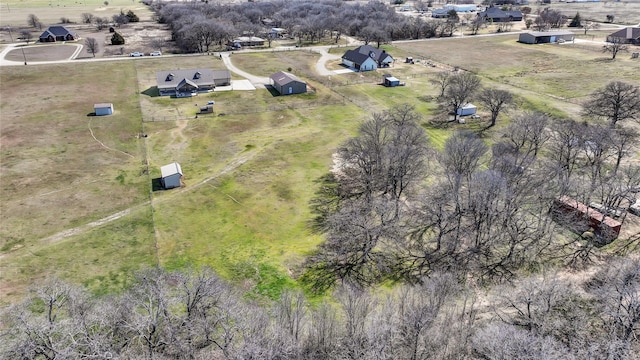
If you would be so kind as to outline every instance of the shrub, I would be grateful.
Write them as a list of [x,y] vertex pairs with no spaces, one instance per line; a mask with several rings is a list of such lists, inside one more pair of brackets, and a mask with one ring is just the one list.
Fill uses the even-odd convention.
[[114,32],[113,36],[111,38],[111,44],[114,45],[121,45],[125,44],[125,40],[118,32]]

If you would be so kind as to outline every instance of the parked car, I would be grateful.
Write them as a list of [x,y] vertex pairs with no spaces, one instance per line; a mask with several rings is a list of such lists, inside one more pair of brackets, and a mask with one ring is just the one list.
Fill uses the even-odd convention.
[[163,54],[159,51],[154,51],[149,54],[151,56],[160,56]]
[[133,57],[140,57],[144,56],[144,53],[140,52],[134,52],[130,53],[130,56]]

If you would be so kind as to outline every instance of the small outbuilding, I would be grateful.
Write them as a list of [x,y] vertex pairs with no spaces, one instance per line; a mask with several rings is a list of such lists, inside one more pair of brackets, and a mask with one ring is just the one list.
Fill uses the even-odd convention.
[[181,178],[182,180],[183,175],[181,167],[177,162],[172,163],[161,167],[161,184],[165,189],[169,189],[179,187],[182,185]]
[[296,76],[292,74],[286,72],[280,71],[270,76],[271,84],[276,90],[279,94],[284,95],[306,93],[307,89],[307,84]]
[[458,108],[457,111],[457,115],[462,116],[467,116],[475,114],[477,110],[476,106],[470,103],[466,103]]
[[112,115],[114,111],[113,104],[111,103],[98,103],[94,104],[94,111],[96,116]]
[[570,31],[551,31],[549,32],[533,32],[521,33],[519,36],[519,42],[527,44],[533,44],[552,43],[568,41],[574,41],[575,37],[574,33]]
[[400,86],[401,84],[400,80],[394,77],[389,74],[385,74],[383,77],[383,85],[387,87],[391,87]]

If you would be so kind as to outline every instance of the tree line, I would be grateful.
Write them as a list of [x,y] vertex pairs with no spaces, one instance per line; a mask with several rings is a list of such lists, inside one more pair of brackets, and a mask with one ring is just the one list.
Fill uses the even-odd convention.
[[342,35],[357,36],[367,43],[381,43],[401,39],[415,39],[442,36],[451,36],[458,27],[458,20],[438,19],[425,20],[419,17],[409,17],[396,13],[394,9],[381,2],[375,1],[366,3],[329,0],[320,1],[303,1],[287,2],[283,1],[218,4],[211,2],[153,2],[149,4],[157,16],[157,20],[168,25],[177,46],[184,52],[205,52],[212,48],[219,48],[238,36],[266,36],[269,43],[273,40],[268,34],[272,27],[284,28],[288,35],[302,41],[314,43],[322,39],[332,39],[337,43]]
[[[622,222],[640,190],[640,166],[628,161],[637,150],[639,135],[633,128],[618,126],[622,120],[637,118],[640,113],[639,87],[621,82],[613,82],[594,93],[583,114],[608,120],[610,124],[579,122],[569,119],[556,119],[547,114],[532,112],[518,112],[510,123],[500,130],[490,146],[478,134],[467,131],[457,131],[445,141],[442,150],[430,145],[419,114],[410,105],[401,105],[374,115],[360,127],[358,136],[347,141],[338,150],[336,163],[332,171],[319,180],[319,189],[311,205],[315,215],[313,227],[325,236],[325,240],[308,259],[302,280],[322,292],[340,282],[362,288],[390,281],[414,283],[436,271],[447,271],[486,282],[510,280],[522,269],[538,267],[549,262],[560,261],[573,265],[590,261],[596,248],[609,241],[601,239],[584,240],[579,233],[566,232],[572,227],[554,217],[554,200],[564,195],[585,204],[598,203],[604,215],[616,216],[622,212]],[[511,100],[510,93],[486,88],[478,93],[479,80],[473,74],[462,73],[438,77],[442,88],[442,103],[453,111],[476,95],[489,105],[493,104],[492,125],[502,105]],[[632,237],[616,240],[620,245],[639,240]]]
[[96,298],[80,288],[54,279],[34,288],[27,299],[2,312],[0,334],[0,356],[4,359],[278,359],[405,359],[409,360],[465,358],[472,359],[633,359],[640,349],[638,340],[640,319],[640,262],[630,257],[609,263],[581,282],[572,281],[560,272],[524,278],[515,283],[484,291],[460,281],[453,273],[437,272],[413,285],[404,285],[378,293],[345,286],[336,289],[332,301],[310,301],[299,291],[285,291],[278,300],[250,299],[206,269],[169,272],[154,268],[137,272],[127,292]]

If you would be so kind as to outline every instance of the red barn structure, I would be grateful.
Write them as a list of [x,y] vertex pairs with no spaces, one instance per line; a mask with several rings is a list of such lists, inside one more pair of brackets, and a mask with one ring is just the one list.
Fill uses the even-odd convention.
[[576,231],[581,232],[587,231],[591,228],[596,236],[599,245],[604,245],[608,244],[618,237],[621,229],[621,222],[606,216],[598,211],[590,207],[567,196],[561,196],[554,201],[553,212],[554,218],[558,221],[568,225]]

